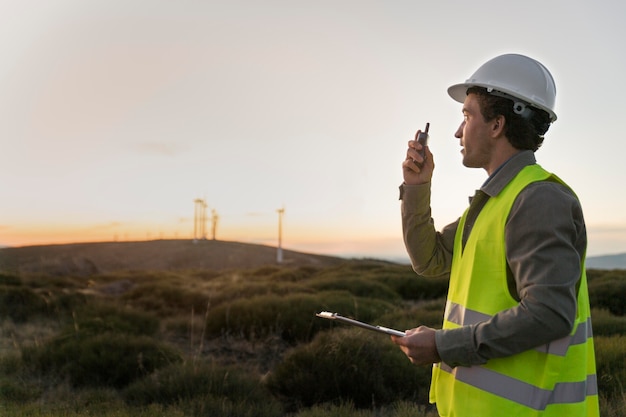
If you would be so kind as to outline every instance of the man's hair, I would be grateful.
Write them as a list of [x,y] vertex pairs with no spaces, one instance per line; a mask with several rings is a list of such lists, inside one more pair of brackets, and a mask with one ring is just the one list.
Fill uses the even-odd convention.
[[531,107],[532,115],[527,119],[514,112],[514,104],[512,100],[498,95],[490,94],[486,88],[478,87],[471,87],[467,90],[467,94],[476,94],[482,115],[486,123],[492,120],[501,114],[506,120],[504,133],[513,147],[520,150],[530,150],[535,151],[540,147],[544,140],[544,136],[550,125],[550,118],[548,113],[543,110]]

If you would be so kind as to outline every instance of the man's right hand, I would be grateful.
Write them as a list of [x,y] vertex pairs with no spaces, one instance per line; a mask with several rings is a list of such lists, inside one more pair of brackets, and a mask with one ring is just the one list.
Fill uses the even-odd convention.
[[[434,162],[432,153],[430,151],[428,146],[424,146],[424,157],[423,159],[419,152],[422,148],[422,145],[416,140],[412,140],[408,142],[408,147],[406,157],[402,164],[404,181],[406,185],[415,185],[427,183],[431,181],[432,176],[434,169]],[[418,131],[416,137],[419,135],[420,131]]]

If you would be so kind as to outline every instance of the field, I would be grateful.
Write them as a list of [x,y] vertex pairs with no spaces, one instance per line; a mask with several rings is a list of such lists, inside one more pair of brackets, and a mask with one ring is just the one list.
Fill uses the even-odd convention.
[[[198,416],[267,417],[371,417],[437,416],[427,403],[430,369],[412,365],[386,336],[316,318],[314,313],[325,309],[400,330],[422,324],[439,327],[448,283],[443,279],[429,279],[415,275],[409,266],[368,259],[351,260],[285,251],[283,265],[275,264],[275,248],[231,242],[207,241],[157,241],[151,242],[86,244],[0,249],[0,416],[77,417],[96,416],[113,417]],[[626,271],[588,270],[603,417],[626,416]]]

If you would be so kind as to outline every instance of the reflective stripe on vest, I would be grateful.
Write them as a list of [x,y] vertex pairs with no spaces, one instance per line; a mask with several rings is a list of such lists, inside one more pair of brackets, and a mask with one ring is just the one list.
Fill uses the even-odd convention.
[[[552,341],[548,344],[540,346],[534,349],[540,352],[552,354],[560,356],[565,356],[570,346],[585,343],[593,336],[592,331],[591,318],[589,317],[585,322],[579,323],[574,333],[560,339]],[[468,309],[459,304],[446,301],[445,320],[462,326],[476,324],[488,320],[492,317],[480,312]]]
[[557,383],[553,390],[545,390],[519,380],[479,366],[467,367],[457,367],[453,369],[444,363],[440,363],[440,369],[454,375],[456,380],[469,384],[475,387],[536,410],[544,410],[548,405],[584,402],[587,396],[598,395],[596,375],[589,375],[586,381]]

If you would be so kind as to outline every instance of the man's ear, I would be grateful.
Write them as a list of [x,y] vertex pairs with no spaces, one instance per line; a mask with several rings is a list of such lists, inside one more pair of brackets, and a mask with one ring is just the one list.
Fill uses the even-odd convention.
[[504,130],[506,122],[506,118],[502,115],[498,115],[493,119],[492,124],[492,135],[495,137],[502,135],[504,135]]

